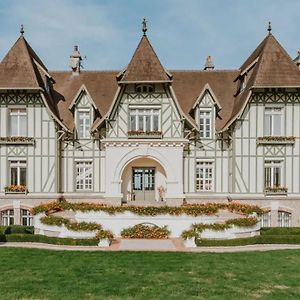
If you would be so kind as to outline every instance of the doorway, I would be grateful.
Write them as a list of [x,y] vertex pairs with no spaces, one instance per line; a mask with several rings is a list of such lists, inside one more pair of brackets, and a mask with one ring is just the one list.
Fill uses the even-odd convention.
[[132,191],[134,196],[134,200],[137,201],[154,201],[155,199],[155,168],[153,167],[133,167],[132,170]]

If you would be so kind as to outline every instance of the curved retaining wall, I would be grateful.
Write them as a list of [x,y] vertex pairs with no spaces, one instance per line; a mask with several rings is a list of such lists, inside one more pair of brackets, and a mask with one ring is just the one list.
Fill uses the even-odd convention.
[[[117,213],[114,215],[110,215],[104,212],[84,212],[76,211],[74,219],[78,222],[94,222],[102,225],[103,229],[112,231],[115,237],[120,237],[121,232],[124,228],[131,227],[135,225],[143,223],[154,224],[161,227],[166,225],[171,232],[170,237],[180,237],[183,230],[190,229],[191,224],[198,223],[210,224],[218,222],[225,222],[228,218],[221,217],[217,215],[209,216],[201,216],[195,217],[183,214],[179,216],[166,215],[150,216],[141,216],[128,211],[121,213]],[[35,233],[51,236],[78,238],[91,238],[95,236],[96,231],[71,231],[63,226],[60,227],[41,224],[40,219],[45,214],[38,214],[34,218]],[[235,227],[222,231],[204,230],[201,235],[203,238],[214,239],[227,239],[259,235],[260,225],[259,223],[253,227],[242,228],[240,227]]]

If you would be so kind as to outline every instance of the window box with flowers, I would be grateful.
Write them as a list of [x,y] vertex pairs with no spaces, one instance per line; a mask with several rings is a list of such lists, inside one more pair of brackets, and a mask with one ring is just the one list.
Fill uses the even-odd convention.
[[285,187],[277,186],[279,187],[266,187],[265,190],[265,194],[268,195],[287,195],[288,189]]
[[153,138],[162,138],[162,132],[160,131],[147,131],[131,130],[133,131],[128,131],[128,138],[144,138],[148,139]]
[[5,189],[5,194],[27,194],[28,192],[27,186],[23,185],[8,185],[10,186],[5,186],[4,191]]
[[293,136],[264,136],[262,137],[258,137],[257,140],[257,144],[267,144],[265,145],[274,144],[281,144],[292,145],[295,143],[295,139],[297,139]]
[[0,144],[11,144],[28,145],[34,145],[35,143],[35,139],[31,137],[17,136],[12,136],[8,137],[0,137]]

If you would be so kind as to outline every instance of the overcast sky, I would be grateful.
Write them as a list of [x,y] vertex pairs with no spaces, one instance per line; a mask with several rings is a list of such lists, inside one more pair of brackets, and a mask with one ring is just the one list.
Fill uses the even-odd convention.
[[83,62],[84,68],[90,70],[101,69],[116,70],[123,69],[128,63],[142,35],[141,28],[142,17],[146,16],[148,20],[148,36],[162,63],[167,69],[202,69],[207,55],[212,55],[217,69],[238,68],[267,34],[267,21],[272,21],[273,33],[290,55],[294,58],[300,46],[299,18],[300,0],[144,0],[8,0],[0,0],[0,54],[1,60],[19,36],[20,24],[24,24],[25,36],[27,40],[50,70],[62,70],[68,68],[69,56],[74,45],[78,45],[82,56],[87,56]]

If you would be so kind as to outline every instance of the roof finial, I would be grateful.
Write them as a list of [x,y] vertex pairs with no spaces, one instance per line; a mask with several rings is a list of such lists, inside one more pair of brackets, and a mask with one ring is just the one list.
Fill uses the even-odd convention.
[[147,21],[145,17],[144,16],[142,23],[143,28],[142,26],[143,35],[146,36],[146,33],[148,29],[147,26]]
[[270,20],[268,24],[268,29],[267,29],[269,33],[270,36],[272,29]]
[[23,24],[21,24],[20,31],[20,32],[23,37],[24,32],[24,28]]

